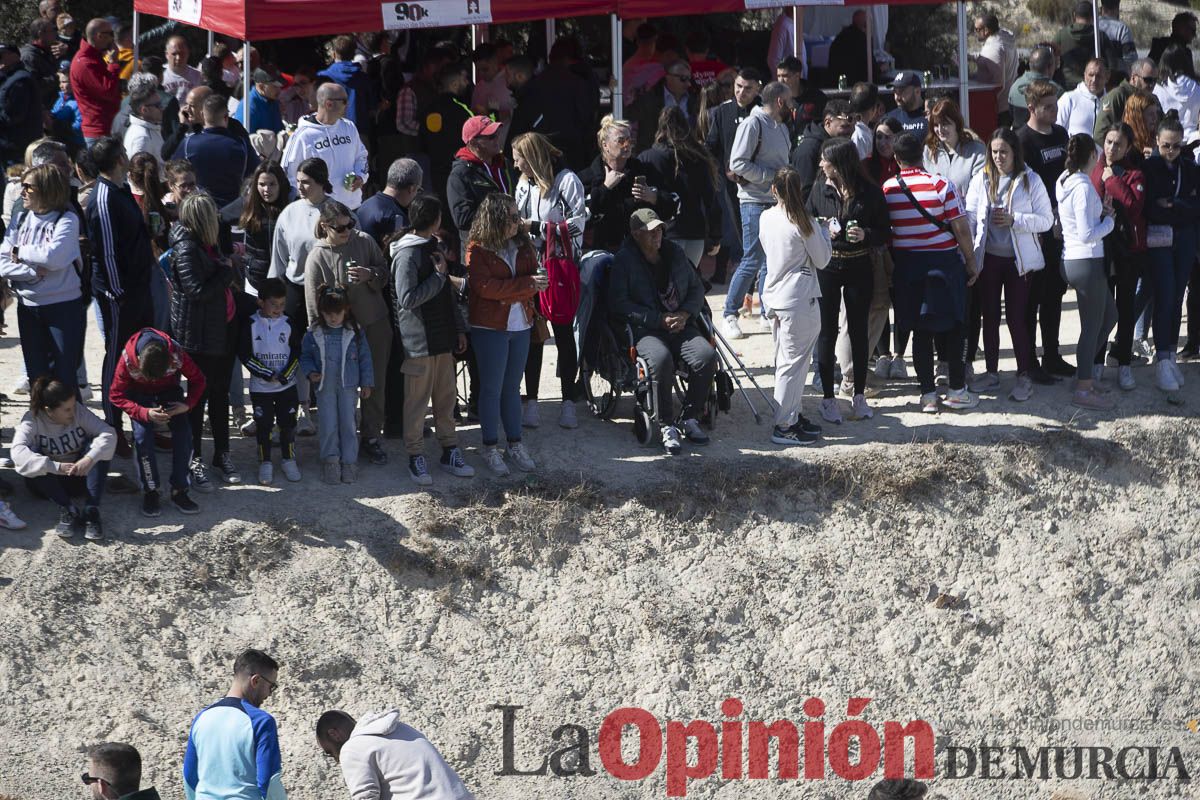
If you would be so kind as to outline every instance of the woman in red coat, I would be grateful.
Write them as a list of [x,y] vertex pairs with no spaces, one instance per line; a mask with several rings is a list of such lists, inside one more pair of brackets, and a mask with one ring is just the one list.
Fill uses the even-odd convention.
[[1135,298],[1138,281],[1145,273],[1147,257],[1147,225],[1144,213],[1145,196],[1145,179],[1142,171],[1134,167],[1133,156],[1134,133],[1129,125],[1119,121],[1104,131],[1101,143],[1103,151],[1090,175],[1090,179],[1102,198],[1111,198],[1115,211],[1116,228],[1105,240],[1105,257],[1108,269],[1110,289],[1114,292],[1118,313],[1118,321],[1115,345],[1110,350],[1110,356],[1118,361],[1118,384],[1123,391],[1136,388],[1131,369],[1132,348],[1135,320]]

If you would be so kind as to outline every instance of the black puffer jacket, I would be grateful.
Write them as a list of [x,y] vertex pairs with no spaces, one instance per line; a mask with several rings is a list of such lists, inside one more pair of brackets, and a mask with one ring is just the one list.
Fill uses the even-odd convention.
[[436,271],[432,256],[439,246],[435,239],[424,239],[411,233],[405,235],[392,246],[393,258],[394,313],[396,328],[401,337],[405,358],[417,358],[455,352],[457,344],[457,335],[467,331],[466,320],[449,280]]
[[721,216],[714,171],[706,160],[695,159],[685,160],[689,156],[682,154],[677,168],[675,151],[667,144],[657,143],[636,157],[650,169],[649,183],[676,198],[678,204],[675,218],[667,225],[668,238],[690,240],[703,239],[713,243],[721,240]]
[[235,325],[228,320],[227,292],[234,282],[235,272],[222,262],[215,261],[190,230],[176,222],[170,229],[171,320],[173,337],[186,352],[213,355],[233,354],[237,339]]
[[654,177],[645,163],[633,158],[626,163],[622,179],[611,188],[605,186],[606,167],[602,157],[597,155],[589,167],[578,173],[587,194],[587,203],[590,214],[590,223],[593,227],[593,248],[615,253],[629,233],[629,220],[633,212],[643,207],[652,207],[663,222],[668,222],[675,216],[677,205],[673,197],[666,191],[658,191],[656,206],[633,199],[632,192],[633,180],[639,176],[645,176],[648,185],[654,187]]

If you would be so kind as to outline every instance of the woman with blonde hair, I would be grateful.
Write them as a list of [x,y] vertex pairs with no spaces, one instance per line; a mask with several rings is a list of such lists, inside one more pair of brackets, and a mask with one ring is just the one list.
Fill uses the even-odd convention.
[[655,187],[647,166],[632,156],[633,140],[629,123],[608,115],[603,118],[597,137],[600,151],[590,166],[580,172],[579,176],[585,189],[592,225],[592,243],[595,248],[615,253],[629,233],[629,220],[635,210],[642,208],[653,208],[664,223],[675,216],[675,201]]
[[226,483],[237,484],[242,482],[229,454],[229,392],[237,341],[235,305],[233,288],[237,274],[217,250],[219,228],[217,206],[208,194],[197,192],[184,197],[178,207],[178,220],[170,228],[171,329],[173,337],[199,368],[206,380],[205,394],[189,413],[193,445],[190,473],[192,487],[201,492],[213,491],[202,456],[203,419],[206,404],[212,431],[214,453],[212,464]]
[[817,441],[820,428],[802,415],[803,390],[811,359],[822,325],[819,301],[821,294],[817,271],[825,268],[833,254],[828,228],[817,224],[808,212],[799,173],[785,166],[775,176],[770,189],[777,204],[761,215],[759,234],[766,258],[766,276],[761,294],[769,309],[775,348],[775,399],[778,406],[771,441],[783,445],[806,445]]
[[[561,165],[562,153],[542,134],[525,132],[513,141],[513,161],[520,174],[515,191],[515,199],[524,227],[538,253],[544,253],[546,237],[554,226],[566,221],[573,258],[577,265],[583,246],[583,231],[589,216],[583,184],[575,173]],[[562,399],[559,420],[560,427],[572,429],[578,426],[576,414],[578,359],[572,322],[552,324],[558,359],[557,363]],[[536,428],[540,423],[537,406],[544,347],[544,341],[531,341],[525,371],[526,398],[523,411],[523,426]]]
[[538,272],[537,258],[513,199],[500,193],[494,193],[484,198],[475,216],[470,232],[466,258],[469,285],[468,308],[471,342],[477,356],[479,368],[479,413],[485,461],[495,475],[507,475],[509,471],[498,445],[499,427],[502,421],[507,439],[507,453],[522,471],[532,471],[536,465],[522,442],[520,383],[529,349],[530,333],[535,322],[534,297],[548,286],[548,279]]

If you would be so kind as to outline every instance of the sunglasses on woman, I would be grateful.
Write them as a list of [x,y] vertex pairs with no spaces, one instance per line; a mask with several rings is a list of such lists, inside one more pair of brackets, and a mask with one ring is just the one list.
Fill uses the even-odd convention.
[[340,234],[355,229],[355,223],[353,220],[344,225],[329,225],[326,227],[335,232]]

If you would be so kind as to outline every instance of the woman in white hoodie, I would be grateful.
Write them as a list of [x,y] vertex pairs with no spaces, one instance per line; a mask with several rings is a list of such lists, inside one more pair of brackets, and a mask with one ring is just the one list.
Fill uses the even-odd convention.
[[26,374],[32,379],[49,373],[71,387],[77,386],[77,372],[82,356],[85,318],[79,270],[82,266],[79,238],[80,221],[69,206],[70,192],[67,180],[54,164],[46,164],[26,170],[21,179],[21,190],[25,208],[9,227],[0,246],[0,277],[9,279],[18,299],[17,317]]
[[785,166],[777,172],[769,190],[777,204],[763,212],[759,225],[759,239],[766,257],[766,271],[761,293],[764,305],[769,309],[775,346],[776,382],[774,396],[778,407],[771,438],[773,443],[785,445],[805,445],[817,441],[820,428],[802,416],[802,399],[805,379],[816,342],[821,331],[820,288],[816,271],[828,265],[832,255],[832,246],[828,229],[817,224],[808,213],[799,172]]
[[1103,239],[1114,229],[1112,200],[1102,201],[1088,176],[1097,159],[1095,143],[1089,134],[1077,134],[1069,139],[1065,171],[1056,182],[1056,193],[1064,243],[1063,269],[1068,284],[1075,289],[1080,320],[1080,337],[1077,349],[1077,381],[1072,402],[1078,407],[1101,410],[1111,409],[1113,404],[1104,394],[1107,389],[1094,379],[1098,376],[1097,356],[1104,352],[1109,336],[1118,321],[1115,301],[1108,288],[1104,259]]
[[1006,320],[1013,344],[1018,376],[1009,398],[1021,402],[1030,399],[1033,384],[1030,376],[1033,354],[1026,317],[1033,273],[1044,268],[1045,264],[1038,235],[1050,229],[1054,222],[1054,212],[1043,182],[1037,174],[1025,164],[1020,140],[1009,128],[999,128],[990,138],[984,169],[971,180],[967,196],[968,218],[971,225],[976,261],[982,268],[977,284],[982,314],[982,331],[986,371],[970,388],[977,392],[998,387],[999,330],[1002,294],[1005,302]]
[[1152,91],[1160,103],[1164,112],[1176,111],[1184,130],[1184,140],[1189,143],[1197,138],[1200,125],[1200,84],[1189,75],[1192,71],[1192,55],[1189,49],[1176,43],[1166,48],[1159,62],[1159,80]]

